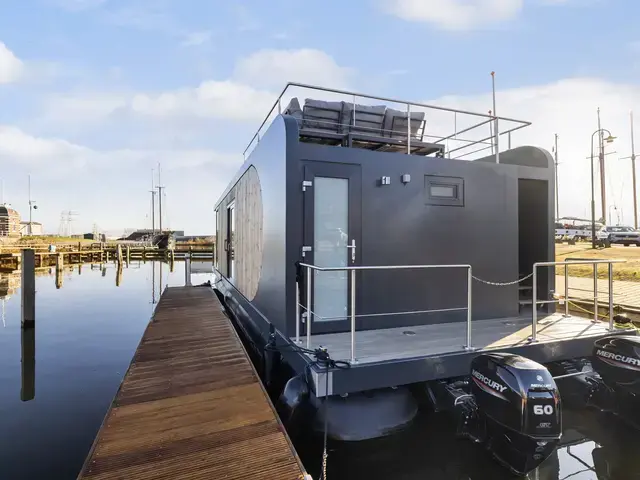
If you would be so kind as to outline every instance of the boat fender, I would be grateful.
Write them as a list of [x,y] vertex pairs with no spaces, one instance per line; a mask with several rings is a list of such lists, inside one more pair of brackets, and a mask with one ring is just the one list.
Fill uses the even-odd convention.
[[308,402],[309,398],[309,387],[303,376],[299,375],[288,380],[279,398],[279,402],[281,413],[281,418],[287,428],[294,425],[305,406]]

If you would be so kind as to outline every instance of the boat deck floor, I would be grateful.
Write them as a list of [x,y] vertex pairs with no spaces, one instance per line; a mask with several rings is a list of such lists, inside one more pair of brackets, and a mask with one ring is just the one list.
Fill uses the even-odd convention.
[[[464,352],[464,347],[466,340],[466,323],[460,322],[371,330],[357,331],[355,348],[358,365],[372,363],[431,356],[439,356]],[[472,321],[472,346],[479,350],[502,349],[532,345],[528,338],[531,334],[531,316],[495,319],[479,320]],[[565,318],[561,313],[555,313],[545,316],[540,316],[537,325],[537,345],[554,342],[605,336],[609,333],[608,324],[603,322],[593,323],[591,319],[574,316]],[[351,332],[311,335],[311,348],[324,346],[334,360],[349,360],[351,351]]]

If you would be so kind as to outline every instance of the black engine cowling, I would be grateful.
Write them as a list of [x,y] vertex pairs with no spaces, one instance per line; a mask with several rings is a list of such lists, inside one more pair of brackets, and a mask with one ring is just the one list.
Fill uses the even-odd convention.
[[611,336],[599,339],[594,342],[592,364],[595,371],[599,374],[606,385],[615,390],[622,390],[635,395],[640,394],[640,336]]
[[590,396],[590,401],[603,410],[610,410],[635,427],[640,429],[640,337],[634,336],[610,336],[597,340],[594,344],[592,359],[592,367],[601,379],[601,385],[594,381]]
[[553,377],[545,367],[529,359],[515,355],[503,353],[485,353],[474,358],[471,365],[471,392],[475,399],[479,415],[485,418],[486,426],[486,438],[487,446],[493,455],[513,472],[521,475],[535,468],[554,451],[562,433],[562,416],[560,396]]

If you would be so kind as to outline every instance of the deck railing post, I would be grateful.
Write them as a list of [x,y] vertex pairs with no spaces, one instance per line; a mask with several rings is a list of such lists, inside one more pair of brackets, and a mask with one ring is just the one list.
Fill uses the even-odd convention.
[[532,286],[532,336],[528,339],[532,342],[537,342],[537,264],[533,263]]
[[569,292],[568,294],[569,288],[568,264],[564,264],[565,286],[565,312],[564,317],[569,317]]
[[466,341],[465,350],[472,350],[472,331],[471,333],[472,325],[471,326],[472,318],[472,267],[470,266],[468,267],[467,286],[467,314],[466,337]]
[[407,143],[407,154],[411,153],[410,147],[411,141],[410,142],[411,136],[411,122],[410,124],[411,118],[411,105],[407,103],[407,136],[408,134]]
[[306,315],[306,346],[309,350],[311,343],[311,319],[312,315],[311,302],[311,294],[312,290],[311,285],[311,277],[312,279],[311,270],[313,270],[309,267],[305,267],[307,268],[306,283]]
[[594,294],[594,314],[593,323],[597,323],[598,321],[598,286],[597,282],[598,278],[597,277],[598,273],[597,269],[598,265],[599,264],[595,263],[593,265],[593,272]]
[[352,269],[350,274],[351,276],[351,290],[350,294],[351,300],[350,299],[351,307],[350,317],[351,323],[351,363],[356,363],[355,348],[355,343],[356,321],[356,273],[355,269]]
[[353,106],[352,125],[355,126],[356,124],[356,95],[353,95],[353,100],[352,104]]
[[608,277],[609,299],[609,329],[610,331],[614,329],[614,314],[613,309],[614,311],[613,302],[613,264],[609,262],[608,267]]
[[296,343],[300,344],[300,299],[299,288],[299,284],[296,280],[295,288],[296,290],[295,299],[296,303],[295,310],[296,322],[295,326],[296,330]]

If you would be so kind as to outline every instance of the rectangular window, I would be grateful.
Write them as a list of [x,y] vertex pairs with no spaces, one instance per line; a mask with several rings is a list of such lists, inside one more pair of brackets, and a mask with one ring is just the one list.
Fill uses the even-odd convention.
[[450,198],[456,198],[456,187],[449,185],[440,185],[432,184],[430,187],[430,193],[431,197]]
[[451,177],[431,175],[425,175],[425,204],[429,205],[444,206],[464,206],[464,180],[459,177]]

